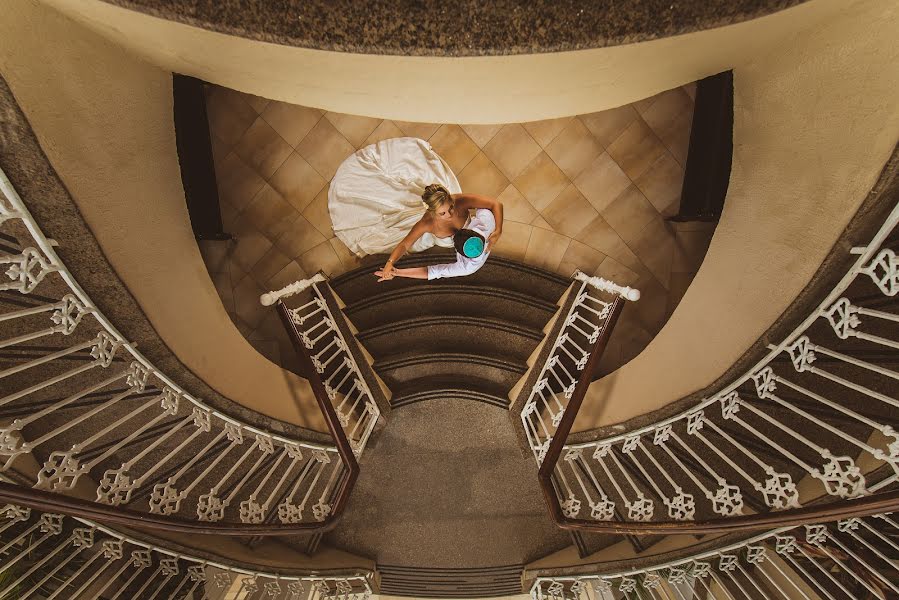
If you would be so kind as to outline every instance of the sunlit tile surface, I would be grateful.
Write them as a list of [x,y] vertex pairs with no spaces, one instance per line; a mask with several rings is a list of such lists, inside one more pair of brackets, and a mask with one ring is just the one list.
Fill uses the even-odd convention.
[[266,356],[276,362],[291,360],[293,352],[279,323],[258,305],[258,295],[321,271],[333,276],[359,266],[360,262],[333,233],[326,201],[329,183],[340,163],[355,150],[392,137],[413,136],[427,140],[457,174],[463,190],[498,197],[504,203],[506,227],[493,253],[569,275],[576,269],[641,288],[644,298],[622,317],[620,334],[604,362],[616,365],[635,356],[655,336],[683,295],[704,258],[715,224],[673,223],[664,220],[678,212],[696,88],[691,84],[618,108],[590,114],[519,124],[491,125],[414,123],[335,113],[263,99],[212,85],[207,90],[207,106],[223,220],[236,242],[201,242],[201,250],[223,303],[242,333]]

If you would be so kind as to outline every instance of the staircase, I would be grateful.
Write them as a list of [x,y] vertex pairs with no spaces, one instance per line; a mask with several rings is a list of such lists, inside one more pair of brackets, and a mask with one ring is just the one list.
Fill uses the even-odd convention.
[[[520,455],[526,462],[531,451],[519,433],[520,452],[513,449],[505,458],[470,451],[478,445],[476,426],[466,424],[474,409],[466,409],[458,400],[472,400],[507,410],[541,353],[536,351],[545,337],[558,334],[560,308],[564,310],[572,280],[544,270],[493,256],[481,270],[467,278],[430,281],[399,279],[378,283],[371,267],[356,269],[329,282],[331,288],[344,305],[343,313],[358,332],[356,338],[373,359],[373,369],[391,391],[390,407],[396,409],[427,400],[439,401],[432,407],[392,414],[382,439],[372,439],[377,451],[367,459],[345,519],[328,538],[328,544],[366,554],[377,549],[367,543],[368,532],[393,529],[395,522],[371,524],[385,519],[377,515],[401,511],[407,523],[426,524],[428,510],[432,518],[461,518],[473,537],[486,526],[493,538],[510,535],[483,523],[475,527],[471,510],[490,513],[491,503],[468,504],[469,497],[453,495],[452,487],[466,489],[466,480],[478,480],[479,463],[494,461],[494,469]],[[509,562],[527,563],[530,559],[574,543],[582,556],[619,542],[621,538],[552,530],[541,516],[531,522],[520,516],[519,529],[532,532],[529,540],[518,540],[520,556],[486,544],[493,556],[479,556],[476,549],[467,558],[481,563],[460,569],[439,568],[441,557],[425,548],[399,556],[378,557],[382,591],[410,591],[430,597],[471,597],[473,580],[479,581],[475,588],[497,594],[519,594],[521,567]],[[537,492],[528,467],[524,467],[518,489],[531,499],[511,511],[546,512]],[[425,447],[415,443],[421,431],[435,421],[464,430],[457,450],[437,423]],[[435,250],[406,259],[403,266],[421,266],[454,260],[452,254]],[[501,436],[488,411],[475,419],[492,430],[492,440],[503,439],[514,447],[514,432]],[[385,495],[382,482],[389,480],[422,500],[408,500],[409,494]],[[448,476],[436,477],[430,486],[416,467],[422,462],[435,471],[446,471]],[[447,437],[446,449],[450,453],[445,465],[424,449],[439,450]],[[520,427],[516,410],[507,414],[516,431]],[[446,538],[445,544],[452,547],[456,538]],[[503,469],[508,472],[517,470],[510,463]],[[492,584],[485,588],[483,578],[491,578]],[[399,457],[414,452],[412,461]]]
[[[357,338],[374,358],[374,369],[392,391],[391,406],[395,408],[424,400],[449,396],[479,401],[505,408],[509,406],[509,391],[528,369],[527,360],[544,337],[543,329],[558,308],[556,303],[571,281],[543,270],[497,257],[492,257],[482,269],[463,280],[448,279],[429,282],[405,279],[377,283],[370,268],[357,269],[333,280],[331,286],[346,305],[344,313],[359,331]],[[442,251],[415,256],[403,262],[404,266],[420,266],[452,261],[454,256]]]

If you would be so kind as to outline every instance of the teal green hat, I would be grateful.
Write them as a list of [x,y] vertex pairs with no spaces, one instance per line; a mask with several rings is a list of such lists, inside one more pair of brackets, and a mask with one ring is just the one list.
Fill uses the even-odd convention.
[[458,253],[468,258],[475,258],[481,255],[485,249],[485,239],[478,232],[468,229],[459,229],[454,236],[454,247]]
[[462,254],[469,258],[475,258],[479,256],[483,253],[485,244],[483,239],[481,237],[473,236],[464,242]]

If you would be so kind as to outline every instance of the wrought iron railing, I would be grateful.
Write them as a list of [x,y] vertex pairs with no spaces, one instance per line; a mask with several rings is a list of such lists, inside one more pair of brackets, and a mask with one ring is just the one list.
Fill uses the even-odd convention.
[[529,390],[527,399],[520,414],[528,444],[538,464],[542,464],[567,412],[576,413],[582,394],[576,395],[575,390],[580,380],[590,380],[623,305],[623,299],[638,300],[640,296],[639,290],[621,286],[597,277],[589,277],[578,271],[574,275],[575,281],[569,291],[572,296],[566,304],[560,330],[544,351],[545,359],[539,366],[539,374]]
[[814,524],[793,528],[779,528],[736,543],[650,567],[587,575],[536,578],[531,588],[533,600],[689,600],[703,598],[718,600],[766,599],[849,600],[896,598],[899,593],[899,523],[892,514],[880,514],[872,517],[846,519],[829,525]]
[[[894,301],[899,291],[899,235],[896,231],[899,207],[893,209],[868,244],[850,250],[858,259],[811,313],[750,369],[714,395],[672,417],[628,432],[585,443],[559,443],[568,435],[584,390],[576,390],[573,376],[561,382],[541,414],[533,402],[524,408],[529,415],[549,415],[539,420],[539,430],[525,420],[525,427],[540,468],[540,474],[555,521],[563,527],[595,532],[648,534],[720,532],[792,524],[804,518],[830,519],[845,517],[851,509],[879,507],[881,511],[899,508],[893,488],[880,485],[899,472],[899,436],[896,410],[899,406],[899,305]],[[560,397],[559,391],[570,400],[564,411],[554,411],[551,404]],[[846,501],[867,497],[876,484],[882,492],[868,502]],[[581,366],[586,357],[568,355]],[[597,329],[579,333],[597,338]],[[589,384],[588,375],[581,374],[579,382]],[[844,504],[836,511],[833,502]]]
[[152,516],[141,524],[150,526],[171,517],[170,524],[192,520],[204,523],[204,532],[237,533],[242,525],[253,525],[254,536],[325,529],[334,522],[334,504],[344,501],[355,460],[337,446],[292,439],[243,423],[204,404],[151,364],[98,309],[72,276],[6,177],[0,172],[0,349],[0,473],[12,474],[17,484],[33,486],[37,491],[91,494],[96,503]]
[[24,506],[9,504],[0,507],[0,598],[40,599],[87,598],[154,600],[185,598],[265,598],[273,600],[367,600],[372,594],[371,573],[362,571],[314,576],[302,576],[231,565],[175,551],[128,536],[88,520],[51,513],[42,513]]
[[591,382],[626,300],[637,301],[640,296],[639,291],[596,277],[590,277],[578,271],[563,303],[556,321],[538,352],[536,362],[524,379],[526,399],[520,408],[520,417],[526,442],[538,464],[538,477],[550,514],[557,523],[562,524],[562,515],[567,498],[559,494],[560,487],[556,477],[557,463],[587,389]]
[[[366,380],[363,369],[373,378],[371,366],[356,359],[351,347],[356,341],[343,331],[337,319],[345,319],[335,302],[328,302],[336,299],[322,274],[318,274],[311,278],[295,282],[280,290],[264,294],[260,299],[263,305],[276,304],[298,354],[311,365],[321,382],[327,406],[323,410],[332,411],[354,454],[360,457],[382,413],[370,385]],[[298,306],[288,308],[285,298],[300,299]]]
[[792,509],[802,506],[800,481],[808,480],[805,499],[849,499],[868,495],[872,485],[899,471],[899,434],[896,430],[899,401],[899,352],[899,313],[894,299],[899,291],[899,257],[895,254],[898,207],[866,246],[851,249],[858,258],[848,272],[811,314],[751,369],[711,397],[673,417],[630,432],[587,443],[567,444],[553,476],[567,525],[603,532],[614,528],[587,526],[604,520],[647,524],[641,531],[651,532],[663,509],[668,520],[689,522]]

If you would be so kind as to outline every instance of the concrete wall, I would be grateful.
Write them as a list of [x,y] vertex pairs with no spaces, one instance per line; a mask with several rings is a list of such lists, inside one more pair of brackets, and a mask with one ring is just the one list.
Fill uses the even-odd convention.
[[626,104],[740,64],[781,40],[849,8],[855,0],[817,0],[759,19],[727,27],[642,43],[592,50],[534,55],[466,58],[381,56],[318,51],[252,41],[159,19],[94,0],[44,0],[157,65],[238,90],[278,100],[345,113],[413,121],[461,123],[495,123],[527,121],[592,112]]
[[618,371],[591,386],[574,428],[576,432],[621,422],[657,408],[711,384],[760,337],[805,286],[878,177],[899,138],[899,41],[899,3],[892,1],[863,2],[830,21],[789,38],[734,70],[735,98],[733,167],[725,208],[703,264],[668,323],[640,355]]
[[185,202],[176,151],[172,111],[171,73],[143,60],[51,8],[31,0],[6,1],[0,23],[0,68],[49,158],[74,199],[109,260],[165,342],[186,366],[224,396],[273,418],[320,431],[327,431],[307,381],[281,369],[264,358],[245,340],[226,314],[194,241]]
[[259,357],[234,330],[209,280],[189,229],[176,163],[168,70],[174,70],[261,95],[335,110],[407,119],[471,122],[514,121],[593,111],[625,103],[730,67],[735,67],[736,103],[734,164],[727,206],[703,267],[668,324],[645,352],[613,376],[594,384],[576,425],[577,430],[619,422],[650,411],[709,384],[752,344],[802,289],[871,186],[896,141],[899,125],[895,89],[899,89],[896,0],[815,0],[765,18],[725,28],[623,47],[539,56],[444,59],[345,55],[262,44],[163,21],[94,1],[45,0],[76,20],[32,0],[9,0],[0,29],[0,65],[53,162],[117,271],[175,353],[207,382],[228,397],[271,416],[307,426],[322,427],[306,384]]

